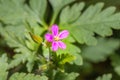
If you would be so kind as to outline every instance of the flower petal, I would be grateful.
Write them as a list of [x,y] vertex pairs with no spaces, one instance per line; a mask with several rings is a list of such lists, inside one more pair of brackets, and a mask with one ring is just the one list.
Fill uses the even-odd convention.
[[66,49],[66,44],[61,41],[58,41],[58,46],[62,49]]
[[55,24],[54,24],[51,29],[52,31],[53,36],[57,36],[58,34],[59,29],[57,25]]
[[58,49],[58,42],[53,41],[52,44],[52,49],[53,51],[57,51]]
[[70,33],[66,30],[62,30],[64,31],[60,32],[59,36],[58,34],[59,38],[60,39],[66,38],[69,34]]
[[52,34],[47,33],[46,35],[45,33],[45,38],[48,42],[52,42],[53,41],[53,37]]

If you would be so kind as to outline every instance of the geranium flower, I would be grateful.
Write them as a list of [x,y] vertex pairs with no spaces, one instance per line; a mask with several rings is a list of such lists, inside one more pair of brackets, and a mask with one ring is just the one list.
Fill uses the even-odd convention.
[[61,40],[65,38],[69,35],[69,32],[66,30],[64,30],[59,33],[59,29],[57,25],[55,23],[51,28],[51,30],[52,34],[49,33],[45,34],[45,38],[47,41],[52,43],[52,49],[53,51],[57,51],[59,49],[57,48],[66,49],[66,47],[65,42],[64,44]]

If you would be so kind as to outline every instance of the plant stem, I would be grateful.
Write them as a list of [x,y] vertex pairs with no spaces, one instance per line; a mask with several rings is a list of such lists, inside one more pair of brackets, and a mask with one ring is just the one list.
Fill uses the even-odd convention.
[[54,24],[57,17],[58,13],[54,13],[52,17],[52,19],[50,23],[50,26]]
[[49,47],[49,62],[51,59],[51,51]]

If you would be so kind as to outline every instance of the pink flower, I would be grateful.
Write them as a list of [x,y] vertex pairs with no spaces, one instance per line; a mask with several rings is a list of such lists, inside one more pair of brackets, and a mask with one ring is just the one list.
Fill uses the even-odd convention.
[[69,32],[66,30],[64,30],[59,33],[58,34],[59,30],[59,29],[57,25],[55,23],[51,28],[52,34],[49,33],[45,34],[45,38],[47,41],[52,43],[52,49],[53,51],[57,51],[59,49],[57,48],[66,49],[66,47],[65,42],[64,44],[61,40],[65,38],[69,35]]

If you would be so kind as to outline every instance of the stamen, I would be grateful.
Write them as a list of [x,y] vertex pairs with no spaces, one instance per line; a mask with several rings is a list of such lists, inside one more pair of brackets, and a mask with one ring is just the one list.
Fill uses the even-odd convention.
[[57,37],[56,35],[54,38],[55,41],[58,41],[59,39],[58,35]]

